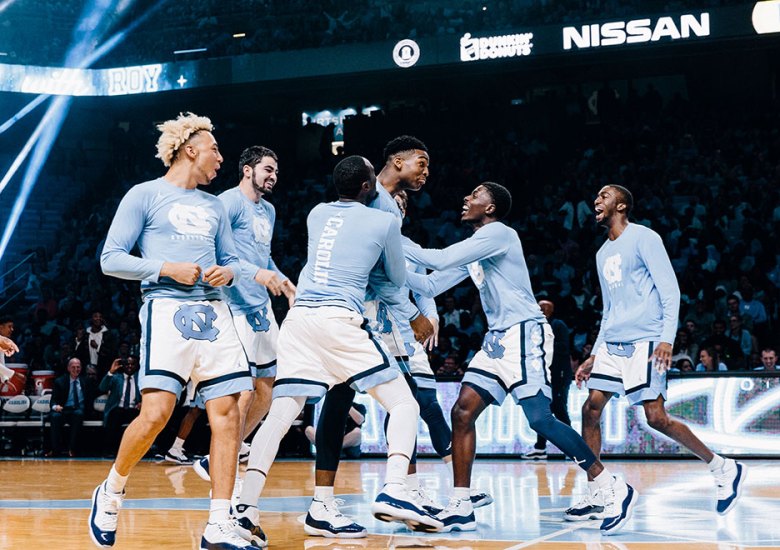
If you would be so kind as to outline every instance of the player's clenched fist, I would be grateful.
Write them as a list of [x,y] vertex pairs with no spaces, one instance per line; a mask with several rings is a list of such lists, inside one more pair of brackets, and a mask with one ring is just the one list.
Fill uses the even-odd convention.
[[195,263],[181,262],[165,262],[160,272],[160,277],[168,277],[182,284],[189,285],[193,285],[200,279],[201,273],[201,269],[199,265]]
[[205,282],[214,287],[227,285],[232,280],[234,275],[231,269],[227,267],[215,265],[206,270],[203,277]]

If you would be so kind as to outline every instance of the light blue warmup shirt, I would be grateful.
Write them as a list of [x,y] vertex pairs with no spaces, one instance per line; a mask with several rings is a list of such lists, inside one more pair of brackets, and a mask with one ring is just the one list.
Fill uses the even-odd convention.
[[337,306],[346,307],[363,315],[369,275],[380,262],[381,271],[389,283],[397,289],[405,284],[406,276],[405,261],[401,244],[400,228],[392,215],[367,207],[359,202],[339,201],[320,204],[311,211],[307,219],[308,237],[307,262],[300,274],[297,289],[295,306],[317,307],[322,306]]
[[265,286],[257,283],[254,278],[259,268],[275,271],[282,281],[288,278],[278,269],[271,256],[271,245],[275,220],[275,209],[273,205],[262,198],[256,203],[245,196],[238,186],[222,193],[217,197],[222,201],[227,213],[241,266],[241,277],[240,282],[226,289],[226,293],[231,311],[237,315],[247,315],[261,310],[268,304],[269,296]]
[[596,260],[604,307],[599,334],[593,349],[593,355],[604,342],[615,343],[631,343],[647,341],[673,343],[677,328],[680,302],[680,292],[670,260],[659,235],[650,229],[630,222],[621,235],[613,241],[608,239],[597,252]]
[[520,239],[515,230],[500,222],[491,222],[478,229],[471,237],[441,250],[405,248],[406,256],[416,263],[435,270],[432,274],[425,276],[410,272],[407,277],[407,285],[413,290],[429,297],[435,296],[454,286],[470,275],[478,289],[490,331],[501,331],[527,320],[546,321],[533,293]]
[[[101,266],[104,274],[124,279],[141,280],[142,299],[167,298],[194,300],[221,300],[223,296],[220,288],[213,287],[201,279],[192,286],[182,284],[166,277],[159,277],[163,262],[196,262],[203,271],[215,265],[229,267],[234,275],[231,285],[240,281],[240,265],[227,216],[220,199],[197,189],[182,189],[160,178],[133,186],[119,204],[107,236],[101,256]],[[131,252],[137,243],[142,257],[132,256]]]

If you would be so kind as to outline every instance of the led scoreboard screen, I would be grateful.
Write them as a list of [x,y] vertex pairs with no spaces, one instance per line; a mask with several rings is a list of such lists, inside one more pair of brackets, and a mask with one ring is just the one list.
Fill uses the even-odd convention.
[[[780,456],[780,377],[754,377],[750,376],[708,377],[697,376],[669,379],[667,408],[671,414],[683,420],[705,444],[717,452],[738,456],[755,455]],[[641,407],[630,407],[625,398],[613,398],[605,409],[602,421],[603,450],[605,454],[634,455],[690,455],[688,451],[648,426]],[[477,454],[519,456],[535,443],[536,435],[529,427],[523,411],[510,397],[500,406],[489,406],[477,422]],[[362,452],[385,454],[384,410],[366,394],[358,394],[356,400],[367,406],[366,421],[362,428]],[[581,408],[587,396],[587,389],[578,390],[573,384],[569,397],[569,412],[574,430],[581,431]],[[449,423],[449,410],[457,397],[460,383],[437,383],[438,397]],[[418,452],[435,455],[425,424],[420,420],[418,432]],[[548,443],[548,452],[557,452],[553,445]]]

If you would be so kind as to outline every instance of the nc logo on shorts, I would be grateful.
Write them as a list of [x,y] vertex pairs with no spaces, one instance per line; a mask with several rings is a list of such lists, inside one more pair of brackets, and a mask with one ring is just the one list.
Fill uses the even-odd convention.
[[404,346],[406,353],[409,358],[413,357],[415,353],[415,349],[413,345],[408,343],[404,342]]
[[473,281],[478,288],[481,288],[484,282],[484,271],[480,263],[477,261],[468,265],[468,270],[471,277]]
[[263,310],[258,311],[253,314],[246,316],[247,321],[251,327],[254,332],[267,332],[270,328],[270,323],[267,316],[267,312],[266,308],[261,309]]
[[186,304],[179,307],[173,318],[174,325],[186,340],[194,339],[203,341],[207,340],[212,342],[215,341],[220,331],[218,328],[213,326],[213,322],[217,319],[217,315],[212,306],[204,304]]
[[507,331],[489,331],[486,335],[483,341],[482,348],[489,358],[494,359],[499,359],[504,356],[505,348],[500,342]]
[[616,254],[605,259],[603,270],[603,274],[609,285],[614,285],[622,281],[622,272],[621,268],[622,262],[622,258],[620,254]]
[[271,229],[269,221],[265,218],[260,216],[253,216],[253,228],[254,240],[258,243],[269,244],[271,241]]
[[175,202],[168,213],[168,218],[170,222],[175,228],[178,233],[189,235],[194,235],[209,236],[211,231],[211,225],[208,221],[210,214],[208,210],[200,206],[180,204]]
[[383,302],[379,302],[377,309],[377,314],[375,326],[375,332],[379,332],[381,333],[388,334],[392,332],[392,323],[388,315],[388,310],[386,306]]
[[633,355],[636,348],[634,344],[623,344],[607,343],[607,349],[609,354],[614,356],[621,357],[631,358]]

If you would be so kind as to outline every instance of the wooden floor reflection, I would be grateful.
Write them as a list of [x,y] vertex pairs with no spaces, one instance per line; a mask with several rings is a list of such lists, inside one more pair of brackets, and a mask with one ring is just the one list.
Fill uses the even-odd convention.
[[[371,500],[381,486],[385,463],[380,460],[344,462],[335,491],[346,501],[342,509],[367,527],[368,538],[348,541],[305,536],[301,523],[313,491],[313,464],[308,461],[283,461],[274,465],[260,503],[262,524],[268,535],[271,548],[341,550],[395,548],[417,548],[467,550],[538,548],[560,549],[564,548],[629,550],[659,548],[713,549],[780,546],[780,461],[747,461],[749,472],[743,498],[731,514],[719,517],[714,511],[715,488],[707,468],[696,460],[608,461],[608,466],[635,486],[641,495],[634,518],[620,535],[602,538],[595,524],[565,523],[560,512],[578,500],[585,490],[585,476],[569,462],[555,461],[532,463],[510,460],[478,460],[474,472],[475,486],[493,494],[496,503],[476,511],[478,529],[475,533],[418,536],[399,524],[387,524],[374,520],[370,513]],[[21,549],[53,544],[59,550],[80,550],[93,547],[87,532],[89,499],[95,486],[104,478],[111,464],[106,461],[74,460],[0,460],[0,519],[0,549]],[[188,467],[143,461],[134,472],[127,487],[128,496],[119,520],[117,549],[197,549],[207,516],[209,487]],[[430,494],[444,503],[449,492],[448,470],[439,461],[420,461],[419,478]]]

